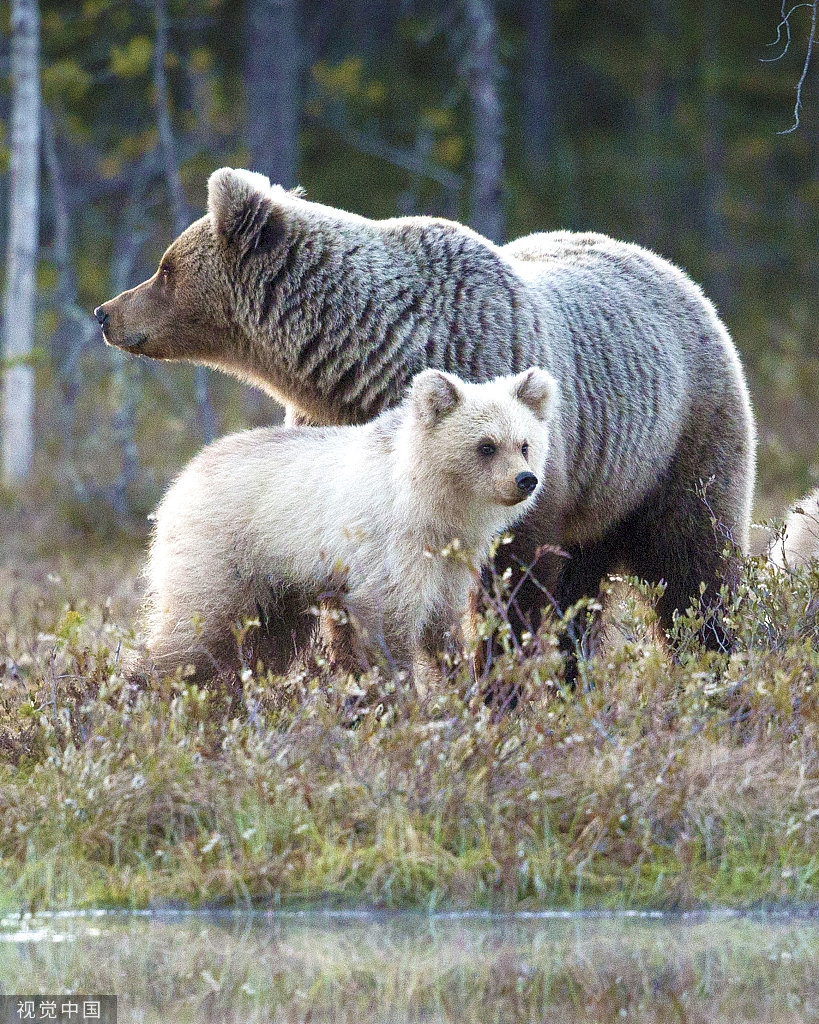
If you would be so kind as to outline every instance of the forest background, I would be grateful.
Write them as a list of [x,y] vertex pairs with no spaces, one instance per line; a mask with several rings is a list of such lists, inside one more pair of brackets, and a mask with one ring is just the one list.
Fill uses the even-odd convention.
[[[804,67],[812,5],[795,10],[790,39],[774,2],[728,8],[714,0],[687,4],[543,0],[425,3],[421,0],[244,0],[59,0],[42,0],[39,27],[41,96],[35,320],[31,353],[5,357],[7,383],[21,363],[34,369],[33,464],[6,476],[1,506],[11,526],[46,507],[63,526],[99,537],[146,532],[146,518],[170,478],[204,440],[238,427],[274,421],[281,413],[267,397],[215,372],[134,359],[105,347],[90,311],[99,303],[150,275],[169,240],[203,211],[208,173],[224,164],[254,168],[287,186],[302,184],[310,198],[374,218],[426,212],[460,219],[500,242],[537,229],[596,230],[647,245],[685,268],[716,303],[743,355],[759,420],[761,445],[757,516],[773,515],[819,480],[819,330],[815,309],[819,286],[819,61],[814,60],[802,87],[801,123],[793,132],[795,88]],[[0,50],[0,237],[9,237],[11,63],[10,5],[3,2]],[[11,382],[6,389],[6,424],[27,414]]]

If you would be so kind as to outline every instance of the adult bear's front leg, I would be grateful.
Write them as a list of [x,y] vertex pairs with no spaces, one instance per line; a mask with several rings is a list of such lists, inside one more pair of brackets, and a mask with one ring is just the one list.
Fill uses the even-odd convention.
[[566,557],[559,544],[559,511],[550,500],[550,489],[544,486],[536,506],[515,529],[513,539],[499,545],[492,563],[483,569],[481,591],[473,597],[473,613],[487,613],[500,620],[500,626],[493,634],[477,646],[473,660],[473,668],[477,682],[485,686],[485,700],[498,706],[515,707],[519,697],[518,688],[497,678],[488,685],[493,666],[506,645],[500,634],[504,624],[508,627],[508,641],[520,654],[530,650],[541,624],[544,611],[557,609],[559,584]]

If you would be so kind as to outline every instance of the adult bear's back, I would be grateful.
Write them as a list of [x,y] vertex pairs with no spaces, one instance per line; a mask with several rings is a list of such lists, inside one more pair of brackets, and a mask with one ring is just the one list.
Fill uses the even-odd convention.
[[[630,514],[666,474],[681,445],[696,444],[728,406],[733,429],[726,438],[712,438],[710,443],[748,447],[745,490],[747,507],[740,519],[748,517],[753,481],[753,421],[745,381],[733,343],[710,302],[683,272],[646,249],[599,234],[562,232],[530,234],[500,249],[524,280],[536,306],[550,356],[550,368],[562,386],[563,415],[569,540],[578,542],[600,533],[602,526]],[[736,540],[744,545],[746,526]],[[703,465],[703,483],[709,474]]]

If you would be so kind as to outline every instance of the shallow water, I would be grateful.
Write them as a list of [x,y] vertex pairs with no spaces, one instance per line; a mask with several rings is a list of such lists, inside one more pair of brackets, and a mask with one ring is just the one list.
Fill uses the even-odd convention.
[[705,917],[532,915],[509,918],[316,913],[275,915],[125,914],[46,915],[0,920],[0,990],[9,993],[117,993],[120,1022],[351,1022],[473,1022],[544,1021],[565,1024],[634,1020],[665,1022],[798,1022],[819,1020],[819,927],[815,921],[781,917]]

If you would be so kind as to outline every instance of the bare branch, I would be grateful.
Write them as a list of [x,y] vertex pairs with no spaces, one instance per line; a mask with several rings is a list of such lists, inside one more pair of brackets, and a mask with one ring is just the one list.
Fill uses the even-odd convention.
[[787,54],[791,43],[791,38],[790,18],[794,11],[802,7],[811,7],[812,3],[800,3],[791,8],[787,13],[785,10],[785,2],[783,1],[781,13],[782,18],[777,28],[777,35],[775,40],[771,43],[766,45],[770,47],[776,46],[781,44],[783,28],[785,32],[785,44],[781,53],[774,57],[770,58],[760,58],[761,62],[774,62],[779,60]]
[[802,8],[809,8],[812,12],[810,29],[807,42],[805,57],[800,77],[796,86],[796,96],[793,114],[794,119],[791,127],[776,133],[781,135],[789,134],[797,130],[800,124],[800,113],[802,106],[802,94],[811,63],[813,50],[816,39],[817,23],[819,12],[819,0],[798,3],[786,10],[786,0],[782,0],[781,19],[777,29],[776,39],[769,45],[774,46],[781,45],[783,32],[785,36],[785,42],[781,53],[771,58],[762,58],[762,62],[772,62],[782,59],[789,51],[792,39],[790,19],[795,12]]
[[457,193],[463,183],[460,175],[431,161],[421,152],[398,147],[386,142],[371,134],[356,130],[349,125],[345,114],[337,103],[327,113],[323,119],[325,124],[347,144],[364,154],[384,161],[420,177],[425,177],[436,182],[446,190]]

